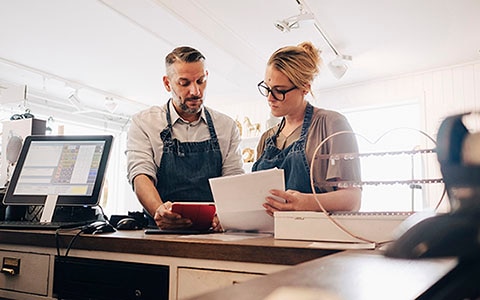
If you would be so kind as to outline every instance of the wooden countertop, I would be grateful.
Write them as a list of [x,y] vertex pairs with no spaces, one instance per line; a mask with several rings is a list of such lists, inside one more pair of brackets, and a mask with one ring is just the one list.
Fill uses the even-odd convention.
[[358,300],[385,299],[396,300],[415,299],[420,296],[455,267],[458,261],[454,258],[444,259],[432,259],[412,260],[388,258],[377,251],[369,251],[349,250],[301,264],[285,270],[202,295],[191,299],[200,300],[215,300],[219,299],[240,300],[312,299],[347,300],[351,299]]
[[[122,253],[179,257],[187,258],[221,260],[269,264],[294,265],[341,251],[339,250],[310,248],[311,242],[275,240],[273,236],[254,238],[232,241],[226,241],[210,239],[199,239],[176,235],[157,235],[145,234],[142,229],[134,231],[119,231],[112,233],[104,233],[97,235],[82,234],[74,242],[72,248],[76,249]],[[9,244],[56,248],[56,240],[55,231],[48,230],[44,231],[38,230],[0,230],[0,243]],[[65,250],[77,231],[66,230],[59,233],[58,240],[61,250]]]

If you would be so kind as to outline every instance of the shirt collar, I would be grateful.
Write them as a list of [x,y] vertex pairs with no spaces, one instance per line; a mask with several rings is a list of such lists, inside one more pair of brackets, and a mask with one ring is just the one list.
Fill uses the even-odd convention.
[[206,123],[206,118],[204,106],[202,106],[199,120],[193,122],[189,122],[180,117],[180,116],[177,112],[173,104],[173,100],[171,99],[169,102],[171,120],[172,120],[172,125],[176,123],[177,121],[181,121],[183,123],[187,123],[196,124],[202,121],[205,123]]

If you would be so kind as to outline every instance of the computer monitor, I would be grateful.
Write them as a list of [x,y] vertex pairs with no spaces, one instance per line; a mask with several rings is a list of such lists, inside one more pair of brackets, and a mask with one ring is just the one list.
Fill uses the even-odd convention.
[[3,200],[4,205],[21,205],[32,206],[45,205],[48,197],[55,197],[54,206],[94,206],[98,204],[102,188],[113,138],[111,135],[71,135],[53,136],[33,135],[26,137],[14,171]]

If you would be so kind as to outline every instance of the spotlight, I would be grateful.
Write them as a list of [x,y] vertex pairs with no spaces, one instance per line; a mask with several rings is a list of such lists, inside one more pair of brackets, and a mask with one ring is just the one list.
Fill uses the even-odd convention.
[[115,112],[118,106],[118,103],[111,97],[105,97],[105,101],[104,104],[108,111],[111,113]]
[[314,16],[313,13],[303,13],[303,12],[298,15],[293,16],[282,20],[276,21],[274,24],[277,29],[283,32],[288,32],[292,29],[299,28],[300,24],[298,23],[301,21],[305,21],[314,20]]
[[286,32],[290,31],[290,29],[289,24],[284,20],[280,20],[282,21],[276,21],[274,24],[276,28],[282,32]]
[[343,62],[339,64],[337,62],[333,61],[331,61],[328,65],[330,70],[334,76],[338,79],[342,78],[346,72],[348,68],[348,66]]
[[338,79],[342,78],[346,72],[348,68],[348,65],[346,64],[346,60],[352,60],[352,57],[348,55],[344,55],[338,54],[335,59],[331,61],[328,65],[329,68],[333,75]]
[[328,64],[329,69],[337,79],[342,78],[346,72],[348,67],[345,60],[352,61],[352,56],[348,55],[344,55],[340,53],[329,39],[326,34],[319,25],[317,20],[314,14],[309,11],[311,11],[306,2],[306,0],[296,0],[299,5],[300,14],[275,22],[274,24],[277,29],[283,32],[289,32],[291,29],[300,27],[299,21],[312,21],[314,26],[320,34],[326,43],[330,48],[336,57],[335,59]]

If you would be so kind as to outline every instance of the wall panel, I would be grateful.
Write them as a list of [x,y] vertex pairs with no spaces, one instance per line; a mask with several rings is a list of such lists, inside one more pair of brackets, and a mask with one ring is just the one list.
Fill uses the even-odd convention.
[[392,78],[377,80],[331,89],[314,91],[315,98],[312,102],[321,107],[342,111],[357,110],[375,106],[386,106],[416,99],[423,101],[425,116],[425,130],[430,134],[435,135],[442,120],[449,115],[480,109],[480,62],[472,62],[458,66],[454,66]]

